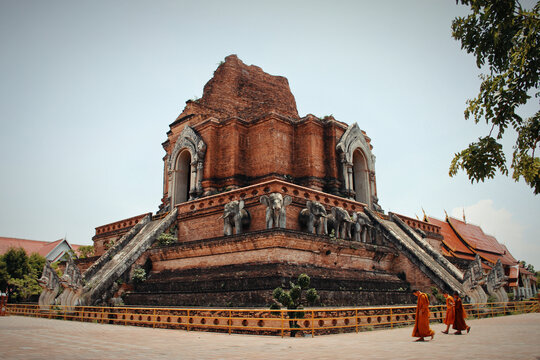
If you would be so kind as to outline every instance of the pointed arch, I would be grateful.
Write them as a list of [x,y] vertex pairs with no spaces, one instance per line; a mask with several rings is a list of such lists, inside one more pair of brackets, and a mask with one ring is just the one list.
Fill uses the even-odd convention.
[[375,156],[372,154],[370,145],[367,143],[365,135],[355,122],[354,124],[349,126],[345,133],[341,137],[336,147],[341,164],[342,192],[345,196],[372,207],[376,201],[375,166]]
[[206,151],[206,145],[202,138],[190,126],[186,125],[177,139],[172,152],[167,161],[171,205],[173,206],[183,202],[191,200],[202,195],[202,180],[204,165],[204,159]]

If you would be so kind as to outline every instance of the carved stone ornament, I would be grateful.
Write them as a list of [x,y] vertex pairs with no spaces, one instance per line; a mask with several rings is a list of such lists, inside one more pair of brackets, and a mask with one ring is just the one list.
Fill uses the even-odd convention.
[[358,149],[362,154],[366,161],[364,170],[368,173],[365,181],[369,183],[366,184],[367,190],[360,196],[366,204],[371,207],[372,196],[374,196],[375,182],[375,157],[371,151],[370,146],[367,142],[364,134],[359,127],[357,123],[349,126],[338,142],[336,148],[341,164],[342,194],[352,199],[355,199],[355,195],[359,191],[355,188],[353,171],[354,163],[354,154]]
[[364,135],[356,122],[354,124],[349,126],[345,133],[342,136],[336,146],[336,149],[340,155],[341,153],[345,155],[344,160],[346,162],[352,164],[353,160],[353,154],[356,149],[360,148],[366,157],[368,164],[368,169],[374,173],[374,167],[375,157],[372,153],[369,145],[366,141]]
[[286,228],[286,207],[292,202],[292,198],[288,195],[284,196],[279,193],[272,193],[268,195],[262,195],[260,198],[260,202],[266,205],[266,219],[266,229],[277,228]]
[[203,192],[202,187],[202,181],[204,165],[204,160],[207,146],[201,137],[190,126],[186,125],[181,132],[174,146],[174,148],[171,154],[167,159],[167,163],[169,178],[169,189],[173,189],[173,176],[177,159],[181,151],[185,149],[189,151],[191,158],[190,182],[192,187],[189,189],[190,199],[188,200],[201,196]]
[[186,125],[183,129],[178,138],[174,146],[171,156],[167,158],[168,163],[168,167],[170,171],[174,171],[174,163],[177,157],[181,150],[186,149],[190,152],[192,160],[196,162],[204,160],[204,156],[206,151],[206,145],[203,140],[190,126]]
[[38,301],[40,308],[44,310],[48,309],[49,305],[53,305],[55,301],[56,296],[60,289],[60,280],[55,271],[51,266],[51,262],[47,260],[44,266],[41,278],[38,281],[39,284],[43,289]]

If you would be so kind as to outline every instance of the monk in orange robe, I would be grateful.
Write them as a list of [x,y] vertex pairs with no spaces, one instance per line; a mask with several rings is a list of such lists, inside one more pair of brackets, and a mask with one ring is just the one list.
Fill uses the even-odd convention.
[[424,341],[424,337],[430,336],[432,340],[433,339],[435,332],[430,328],[429,323],[430,314],[429,309],[429,300],[428,295],[417,290],[413,290],[413,294],[418,297],[417,304],[415,320],[415,325],[412,334],[413,337],[418,337],[417,341]]
[[465,319],[467,317],[464,307],[463,309],[462,301],[457,293],[454,293],[455,309],[455,319],[453,325],[453,329],[458,330],[453,334],[460,335],[462,334],[461,331],[466,330],[468,334],[471,328],[471,327],[466,324]]
[[445,331],[441,331],[443,332],[441,333],[448,334],[450,326],[453,325],[455,317],[455,305],[454,298],[445,292],[443,295],[445,297],[446,301],[446,306],[447,306],[445,319],[444,319],[443,323],[447,325],[447,327]]

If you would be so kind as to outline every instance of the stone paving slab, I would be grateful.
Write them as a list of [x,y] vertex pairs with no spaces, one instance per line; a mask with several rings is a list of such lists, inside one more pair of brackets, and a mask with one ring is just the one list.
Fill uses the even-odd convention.
[[297,338],[194,332],[78,322],[14,316],[0,317],[0,359],[151,359],[358,359],[460,359],[529,359],[540,360],[540,313],[536,313],[467,321],[472,328],[470,333],[461,336],[440,334],[445,327],[441,324],[431,324],[436,333],[435,340],[417,344],[411,336],[412,327],[376,331]]

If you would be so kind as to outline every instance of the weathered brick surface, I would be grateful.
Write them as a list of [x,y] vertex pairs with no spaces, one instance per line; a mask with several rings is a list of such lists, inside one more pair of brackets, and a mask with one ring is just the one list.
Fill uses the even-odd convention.
[[229,115],[247,119],[257,118],[269,112],[274,112],[292,118],[298,118],[295,99],[291,92],[286,78],[279,76],[273,76],[266,73],[260,68],[253,65],[247,66],[235,55],[229,55],[214,73],[214,77],[204,86],[204,92],[200,103],[210,108],[225,112]]
[[223,220],[218,218],[223,214],[224,205],[230,201],[244,199],[245,207],[251,215],[251,224],[248,231],[264,230],[266,228],[265,217],[266,206],[260,203],[260,196],[274,192],[278,192],[292,197],[293,201],[287,208],[287,229],[297,230],[301,229],[298,219],[300,211],[304,208],[307,200],[318,201],[325,206],[329,213],[332,206],[340,206],[351,212],[361,210],[363,205],[354,201],[278,180],[273,180],[232,191],[199,199],[178,205],[178,238],[180,242],[197,240],[218,237],[223,235]]
[[[321,119],[309,114],[301,119],[297,113],[294,97],[291,93],[286,79],[265,74],[260,68],[246,65],[234,56],[227,58],[206,86],[202,98],[196,102],[189,101],[181,115],[171,125],[167,141],[162,145],[170,157],[181,132],[187,124],[194,129],[207,145],[202,183],[203,190],[205,194],[230,188],[246,186],[274,178],[285,179],[294,183],[336,194],[340,191],[341,182],[339,178],[339,161],[336,154],[336,144],[347,128],[346,124],[335,120],[332,116]],[[165,169],[164,193],[162,207],[166,206],[169,196],[169,172]]]

